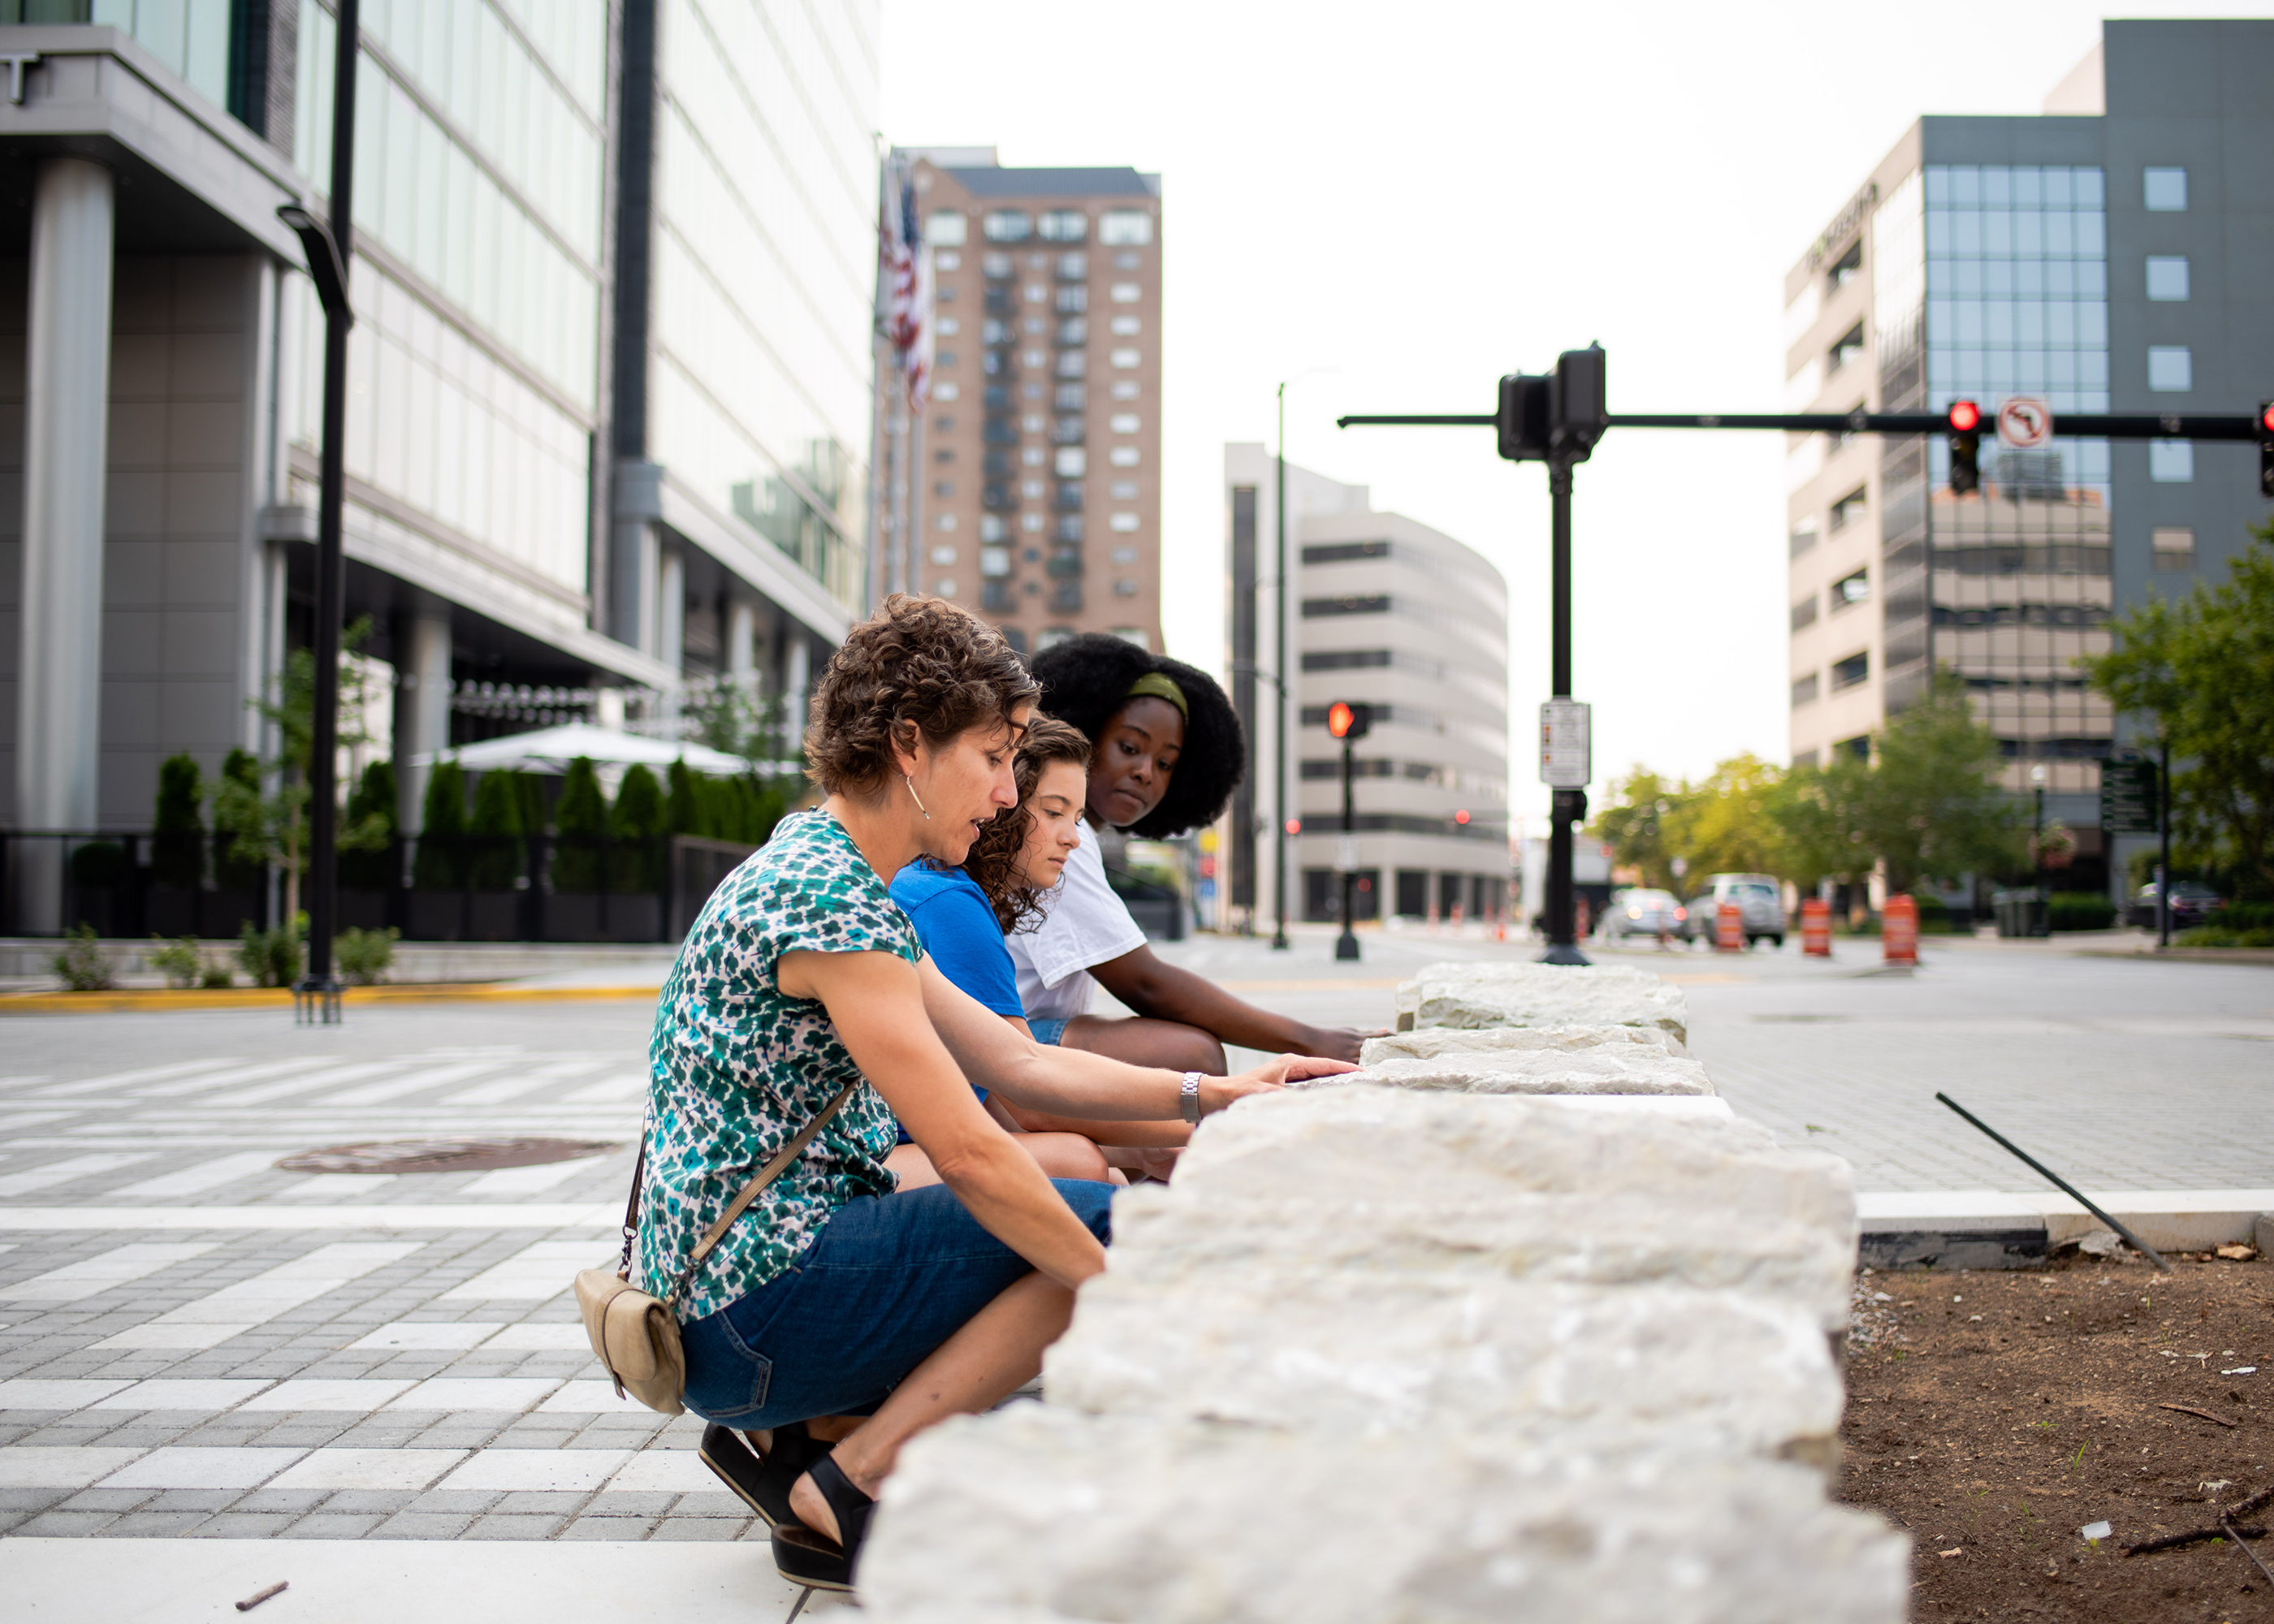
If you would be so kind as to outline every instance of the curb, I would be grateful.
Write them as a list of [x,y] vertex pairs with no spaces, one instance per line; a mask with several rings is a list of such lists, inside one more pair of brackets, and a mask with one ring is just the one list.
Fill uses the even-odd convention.
[[[1859,1264],[1875,1268],[2008,1269],[2035,1267],[2052,1252],[2093,1233],[2107,1233],[2079,1204],[2059,1193],[1977,1192],[1859,1193]],[[2220,1244],[2239,1243],[2266,1247],[2274,1234],[2274,1189],[2092,1192],[2092,1199],[2161,1252],[2207,1252]]]
[[[0,1016],[290,1008],[293,995],[289,989],[132,989],[90,993],[36,994],[0,998]],[[504,983],[386,984],[344,989],[342,1000],[347,1004],[459,1003],[546,1003],[655,999],[662,989],[656,986],[524,987]]]
[[2153,962],[2194,962],[2253,966],[2261,967],[2274,966],[2274,949],[2174,947],[2165,950],[2145,949],[2127,951],[2109,949],[2076,950],[2074,956],[2143,960]]

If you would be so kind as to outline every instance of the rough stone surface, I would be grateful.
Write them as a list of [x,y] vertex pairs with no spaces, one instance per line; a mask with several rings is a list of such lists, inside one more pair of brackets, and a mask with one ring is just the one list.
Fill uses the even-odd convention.
[[1674,1437],[1694,1447],[1831,1463],[1842,1403],[1842,1387],[1818,1320],[1790,1304],[1745,1294],[1665,1285],[1593,1286],[1492,1279],[1304,1274],[1262,1263],[1163,1286],[1109,1275],[1085,1290],[1078,1322],[1045,1357],[1044,1384],[1050,1402],[1099,1412],[1209,1419],[1354,1437],[1459,1434],[1539,1441],[1581,1435],[1605,1448],[1644,1448]]
[[1374,1443],[1338,1436],[1071,1413],[1055,1406],[1026,1405],[937,1427],[909,1444],[884,1493],[860,1575],[869,1615],[879,1624],[1035,1624],[1139,1620],[1153,1624],[1897,1624],[1908,1599],[1908,1541],[1871,1515],[1826,1503],[1816,1475],[1778,1463],[1668,1452],[1619,1459],[1574,1450],[1483,1448],[1452,1436]]
[[1834,1156],[1780,1149],[1752,1124],[1691,1124],[1593,1116],[1539,1101],[1411,1094],[1362,1088],[1248,1102],[1206,1124],[1172,1187],[1128,1190],[1117,1199],[1109,1279],[1166,1289],[1254,1260],[1297,1273],[1344,1277],[1356,1292],[1367,1274],[1476,1276],[1600,1284],[1661,1282],[1740,1290],[1794,1304],[1829,1332],[1845,1326],[1856,1240],[1854,1199],[1846,1164]]
[[1571,966],[1454,962],[1425,966],[1412,981],[1401,985],[1397,996],[1397,1030],[1523,1026],[1617,1025],[1655,1027],[1686,1043],[1687,1011],[1683,996],[1653,974],[1622,966]]
[[1705,1068],[1697,1062],[1634,1046],[1626,1054],[1603,1049],[1577,1051],[1495,1049],[1446,1052],[1431,1058],[1382,1058],[1367,1063],[1360,1071],[1298,1080],[1290,1086],[1302,1091],[1373,1083],[1400,1088],[1483,1094],[1710,1095],[1715,1092]]
[[1366,1040],[1360,1052],[1360,1064],[1370,1066],[1389,1059],[1434,1059],[1452,1054],[1510,1051],[1604,1052],[1628,1056],[1649,1054],[1685,1056],[1684,1045],[1658,1027],[1614,1025],[1491,1028],[1437,1028],[1394,1034]]

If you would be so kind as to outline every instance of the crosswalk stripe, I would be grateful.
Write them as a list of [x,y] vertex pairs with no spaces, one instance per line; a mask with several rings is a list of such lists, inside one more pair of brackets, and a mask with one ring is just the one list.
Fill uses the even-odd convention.
[[234,1057],[224,1057],[177,1063],[129,1071],[80,1079],[41,1090],[39,1098],[71,1097],[140,1082],[154,1082],[162,1079],[184,1077],[192,1073],[211,1071],[239,1064]]
[[200,1103],[210,1109],[241,1109],[260,1104],[318,1087],[353,1080],[398,1069],[401,1063],[392,1060],[341,1066],[279,1081],[265,1084],[234,1094],[210,1097]]
[[154,1158],[156,1152],[94,1154],[73,1158],[30,1171],[0,1176],[0,1197],[15,1197],[75,1181]]
[[373,1105],[388,1101],[410,1094],[456,1082],[495,1069],[501,1063],[494,1059],[428,1068],[408,1077],[347,1090],[327,1096],[321,1103],[331,1108]]
[[274,1158],[266,1151],[238,1153],[175,1172],[122,1186],[109,1192],[111,1199],[149,1198],[163,1199],[196,1194],[271,1169]]
[[[214,1074],[203,1075],[135,1090],[134,1097],[138,1099],[177,1098],[207,1090],[316,1068],[328,1063],[320,1057],[303,1056]],[[224,1062],[223,1065],[234,1065],[235,1062]]]

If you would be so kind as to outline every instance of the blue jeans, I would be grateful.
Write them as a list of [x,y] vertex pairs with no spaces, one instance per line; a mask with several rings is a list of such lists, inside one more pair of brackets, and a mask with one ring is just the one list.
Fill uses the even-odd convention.
[[[687,1369],[686,1407],[701,1417],[742,1429],[771,1428],[819,1415],[870,1413],[920,1362],[1033,1267],[981,1226],[947,1187],[936,1185],[883,1197],[860,1197],[836,1211],[814,1243],[783,1274],[712,1314],[681,1327]],[[1111,1185],[1083,1181],[1052,1181],[1069,1206],[1101,1241],[1109,1241]]]
[[1070,1018],[1037,1018],[1028,1020],[1029,1028],[1036,1043],[1047,1046],[1060,1046]]

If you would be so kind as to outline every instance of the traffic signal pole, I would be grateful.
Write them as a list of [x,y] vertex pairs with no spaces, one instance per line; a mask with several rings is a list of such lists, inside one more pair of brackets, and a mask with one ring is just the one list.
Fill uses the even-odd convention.
[[[1551,817],[1544,905],[1548,948],[1544,962],[1582,965],[1588,962],[1577,948],[1575,878],[1575,824],[1584,820],[1584,792],[1561,789],[1551,791]],[[1551,508],[1551,688],[1553,698],[1569,699],[1572,692],[1572,613],[1571,509],[1574,483],[1571,460],[1560,455],[1550,458],[1548,467]]]

